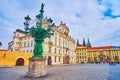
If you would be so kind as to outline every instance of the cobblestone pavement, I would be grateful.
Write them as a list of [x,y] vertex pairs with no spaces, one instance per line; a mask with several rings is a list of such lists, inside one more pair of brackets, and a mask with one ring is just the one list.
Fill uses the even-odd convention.
[[43,77],[37,78],[31,78],[25,77],[28,68],[26,67],[21,66],[17,67],[1,67],[0,70],[0,80],[120,80],[120,76],[119,78],[120,72],[120,66],[115,65],[111,66],[110,66],[107,64],[76,64],[74,65],[65,65],[57,66],[59,65],[54,66],[50,66],[46,67],[47,69],[47,75]]
[[109,72],[107,77],[106,80],[120,80],[120,65],[114,65],[109,67]]

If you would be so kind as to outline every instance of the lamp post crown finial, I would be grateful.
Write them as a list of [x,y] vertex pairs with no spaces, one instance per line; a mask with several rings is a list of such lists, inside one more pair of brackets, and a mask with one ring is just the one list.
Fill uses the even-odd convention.
[[44,4],[42,2],[41,7],[40,13],[41,12],[43,12]]

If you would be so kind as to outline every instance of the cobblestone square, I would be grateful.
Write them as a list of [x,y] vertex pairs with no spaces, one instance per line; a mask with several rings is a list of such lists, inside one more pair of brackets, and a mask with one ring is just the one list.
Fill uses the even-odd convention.
[[77,64],[73,65],[64,65],[48,66],[46,67],[47,71],[47,75],[43,77],[37,78],[30,78],[26,77],[27,70],[28,68],[23,66],[11,67],[1,67],[0,70],[0,80],[119,80],[120,78],[120,66],[118,65],[111,65],[111,66],[108,64]]

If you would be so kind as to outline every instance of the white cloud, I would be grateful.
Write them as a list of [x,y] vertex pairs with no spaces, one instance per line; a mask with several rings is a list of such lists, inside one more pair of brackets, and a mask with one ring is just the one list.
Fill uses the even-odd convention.
[[[82,39],[83,37],[87,39],[87,38],[91,38],[90,39],[93,44],[94,45],[98,45],[98,41],[99,41],[99,45],[104,45],[98,40],[106,40],[107,38],[108,37],[104,35],[108,35],[114,32],[118,29],[119,29],[120,23],[119,25],[120,19],[120,18],[112,19],[108,18],[103,15],[103,13],[107,8],[111,7],[113,10],[113,15],[119,15],[120,11],[119,7],[120,7],[119,3],[120,1],[118,0],[112,0],[110,1],[102,0],[102,4],[100,6],[97,1],[97,0],[58,0],[53,0],[51,1],[47,0],[41,1],[43,0],[34,0],[36,1],[28,0],[30,1],[24,0],[18,0],[20,1],[14,0],[11,1],[3,0],[1,2],[2,5],[0,5],[0,12],[1,12],[7,17],[6,19],[0,18],[3,20],[4,24],[4,26],[2,23],[2,28],[3,28],[11,34],[11,32],[17,28],[23,29],[23,27],[24,17],[29,14],[33,20],[35,17],[39,12],[40,6],[42,2],[45,3],[45,11],[44,16],[47,16],[52,18],[55,23],[55,24],[59,25],[59,24],[61,20],[65,23],[67,24],[67,25],[70,29],[70,33],[73,38],[76,39],[78,38],[81,43],[83,39]],[[108,3],[111,4],[113,5],[111,6],[109,6]],[[104,20],[102,19],[105,18]],[[8,26],[7,28],[5,27]],[[6,34],[5,32],[4,35]],[[112,34],[115,35],[117,34]],[[114,38],[113,41],[114,43]],[[8,29],[9,28],[11,29]],[[103,39],[104,38],[106,39]],[[104,44],[105,46],[105,43]]]

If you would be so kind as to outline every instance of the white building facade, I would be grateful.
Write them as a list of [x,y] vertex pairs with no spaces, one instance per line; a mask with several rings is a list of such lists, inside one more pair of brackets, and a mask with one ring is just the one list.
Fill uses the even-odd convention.
[[[46,62],[47,65],[62,64],[72,64],[76,63],[76,52],[75,54],[76,45],[75,41],[69,34],[69,28],[65,25],[67,24],[63,24],[61,21],[61,24],[58,26],[56,26],[53,28],[54,32],[54,36],[53,34],[50,38],[46,38],[43,43],[43,56],[47,59]],[[14,44],[8,43],[9,48],[8,46],[8,50],[10,51],[13,51],[28,52],[33,53],[34,46],[35,42],[34,43],[34,38],[33,38],[29,35],[24,34],[24,31],[18,29],[14,32],[14,36],[12,42]],[[43,24],[43,28],[47,29],[45,28],[49,27],[47,26],[48,24],[47,20],[44,20]],[[11,49],[12,46],[12,50]]]

